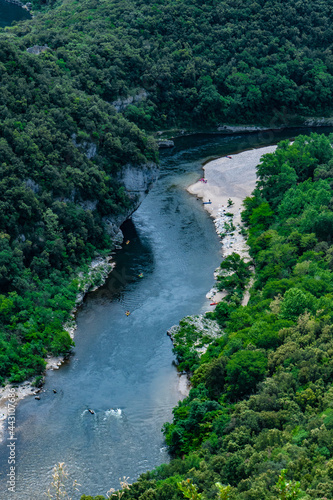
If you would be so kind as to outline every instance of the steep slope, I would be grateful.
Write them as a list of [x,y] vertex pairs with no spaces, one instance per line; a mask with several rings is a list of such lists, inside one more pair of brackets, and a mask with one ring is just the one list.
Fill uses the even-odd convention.
[[[59,354],[68,351],[72,341],[62,326],[74,304],[78,283],[74,279],[79,269],[97,255],[112,250],[112,238],[122,222],[135,210],[157,175],[157,146],[145,134],[115,111],[113,107],[97,96],[91,96],[74,88],[69,79],[63,75],[58,61],[47,51],[40,53],[28,53],[24,42],[13,36],[11,30],[1,33],[0,58],[1,93],[0,98],[0,235],[1,337],[0,374],[1,380],[10,375],[10,381],[20,381],[44,369],[43,357],[48,353]],[[140,183],[133,188],[132,176]]]
[[[29,26],[18,29],[29,45],[46,43],[52,50],[52,57],[58,61],[59,69],[68,75],[77,89],[99,96],[109,102],[129,99],[124,115],[143,128],[152,129],[174,126],[215,127],[221,122],[240,123],[256,122],[272,126],[292,124],[298,117],[315,115],[330,116],[332,110],[333,70],[332,47],[332,9],[330,3],[322,0],[307,2],[260,0],[252,3],[245,0],[230,0],[201,2],[197,0],[184,1],[128,0],[109,1],[85,0],[78,2],[68,1],[58,4],[41,19],[38,15]],[[135,95],[140,97],[130,102]]]

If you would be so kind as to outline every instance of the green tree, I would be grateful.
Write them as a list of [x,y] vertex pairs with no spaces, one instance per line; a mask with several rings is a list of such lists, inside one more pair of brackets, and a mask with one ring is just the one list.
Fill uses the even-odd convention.
[[282,301],[281,306],[280,314],[282,318],[289,319],[296,319],[300,315],[308,311],[309,310],[313,310],[315,306],[315,298],[311,294],[303,292],[303,291],[297,288],[292,288],[287,290]]
[[226,369],[227,373],[226,380],[228,395],[231,400],[236,400],[247,394],[251,394],[256,389],[257,385],[265,376],[267,365],[267,359],[264,353],[260,351],[248,351],[242,350],[233,354],[227,364]]

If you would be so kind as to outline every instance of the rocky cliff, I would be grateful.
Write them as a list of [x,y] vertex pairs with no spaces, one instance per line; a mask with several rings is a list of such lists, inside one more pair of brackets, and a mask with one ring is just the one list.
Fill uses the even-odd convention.
[[138,208],[150,190],[157,179],[159,170],[157,165],[152,162],[143,165],[138,165],[128,164],[124,166],[118,176],[118,182],[124,186],[127,193],[133,202],[131,207],[127,213],[120,214],[116,216],[112,215],[105,216],[103,220],[108,232],[113,239],[119,237],[119,229],[122,223],[130,217]]
[[[131,207],[127,212],[116,215],[111,214],[104,217],[103,221],[108,232],[114,241],[117,243],[122,240],[122,234],[119,229],[122,223],[129,218],[132,214],[140,205],[145,197],[149,192],[158,176],[159,169],[156,163],[151,162],[144,164],[136,165],[129,163],[123,166],[116,179],[119,184],[124,186],[127,193],[132,201]],[[93,159],[98,153],[96,144],[90,141],[77,142],[77,134],[72,134],[72,141],[75,147],[85,154],[88,159]],[[84,210],[94,210],[97,205],[97,200],[87,200],[79,203]]]

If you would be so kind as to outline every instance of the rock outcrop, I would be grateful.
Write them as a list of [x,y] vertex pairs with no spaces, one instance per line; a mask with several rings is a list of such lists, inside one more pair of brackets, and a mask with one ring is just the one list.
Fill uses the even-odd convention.
[[40,190],[40,185],[32,179],[30,178],[29,178],[24,181],[25,185],[28,189],[31,189],[34,193],[38,193]]
[[[119,229],[122,223],[131,216],[133,212],[137,209],[155,182],[158,176],[158,167],[155,163],[151,162],[144,165],[137,165],[127,164],[123,167],[116,180],[119,184],[124,186],[127,193],[130,197],[133,203],[128,212],[116,215],[108,215],[103,218],[103,221],[109,234],[116,244],[122,241],[122,234]],[[93,159],[98,152],[96,144],[91,141],[77,142],[77,134],[72,134],[72,141],[75,146],[86,155],[88,159]],[[97,205],[97,200],[87,200],[78,204],[85,210],[94,210]]]
[[138,165],[128,164],[123,167],[118,177],[118,182],[124,186],[127,193],[133,202],[131,207],[127,213],[106,216],[102,219],[108,232],[113,239],[117,237],[121,224],[131,216],[138,208],[150,190],[157,179],[159,170],[157,165],[152,162],[142,165]]
[[216,321],[210,319],[201,314],[194,316],[188,316],[182,319],[178,325],[174,325],[167,331],[167,335],[170,337],[174,347],[182,346],[189,349],[191,352],[196,353],[199,357],[206,352],[208,346],[223,335],[223,333]]
[[144,89],[140,89],[136,94],[132,96],[128,96],[127,98],[121,99],[116,100],[111,103],[115,108],[117,112],[123,112],[126,108],[129,105],[137,103],[141,101],[146,100],[149,95],[149,93]]
[[33,46],[26,49],[28,53],[35,55],[38,55],[43,52],[51,48],[46,45],[42,46],[36,45]]
[[160,140],[157,140],[158,147],[161,149],[166,148],[170,148],[174,147],[174,141],[172,140],[162,139],[158,139]]
[[312,117],[314,118],[309,118],[305,120],[303,125],[307,127],[325,127],[325,126],[329,127],[333,126],[333,117],[329,117],[325,118],[324,117],[320,118]]
[[269,130],[269,128],[261,126],[235,125],[219,125],[216,131],[227,134],[242,133],[260,132],[261,131]]
[[73,133],[71,137],[72,137],[72,141],[74,146],[76,147],[86,155],[88,159],[93,159],[95,156],[97,152],[97,146],[94,142],[90,141],[77,142],[77,134]]

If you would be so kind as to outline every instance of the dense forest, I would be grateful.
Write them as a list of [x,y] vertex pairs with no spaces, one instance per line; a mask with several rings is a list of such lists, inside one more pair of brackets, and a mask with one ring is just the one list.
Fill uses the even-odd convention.
[[117,179],[124,164],[142,165],[156,160],[156,145],[134,124],[129,122],[110,105],[97,96],[89,96],[76,88],[64,77],[56,60],[30,54],[18,44],[18,39],[2,31],[0,49],[0,73],[1,83],[0,106],[0,285],[0,321],[1,327],[0,382],[9,376],[11,382],[18,382],[43,371],[45,363],[43,359],[47,353],[60,354],[67,352],[73,342],[62,326],[74,305],[78,289],[77,274],[97,253],[110,252],[112,242],[103,222],[105,216],[115,217],[130,213],[134,202]]
[[[34,19],[0,31],[0,156],[1,162],[0,243],[0,315],[1,327],[0,380],[20,381],[44,370],[46,353],[66,353],[73,342],[62,327],[74,303],[77,290],[76,273],[98,253],[108,252],[113,244],[103,224],[104,216],[128,213],[133,202],[117,179],[126,162],[141,165],[157,160],[156,145],[147,133],[171,127],[216,128],[223,123],[253,123],[271,126],[300,124],[305,116],[329,116],[332,112],[333,71],[332,42],[332,8],[328,2],[230,1],[186,2],[70,0],[41,6]],[[255,280],[247,307],[238,305],[248,276],[247,267],[227,283],[230,293],[212,316],[224,332],[200,358],[184,348],[175,353],[193,375],[191,394],[174,409],[174,420],[163,429],[174,460],[145,475],[123,492],[123,499],[235,498],[240,499],[306,498],[317,499],[333,497],[333,436],[332,345],[333,253],[331,245],[333,230],[332,199],[333,166],[332,137],[299,137],[292,146],[286,140],[258,166],[258,186],[252,197],[245,201],[244,221],[255,269]],[[25,50],[35,45],[47,46],[38,56]]]
[[77,89],[111,102],[144,91],[144,98],[130,104],[124,111],[125,116],[146,130],[171,127],[213,127],[223,122],[236,123],[261,123],[272,126],[287,125],[301,120],[300,116],[322,115],[327,117],[332,110],[333,72],[332,42],[333,38],[333,13],[331,3],[323,0],[299,1],[262,0],[250,2],[246,0],[200,1],[171,0],[167,2],[156,0],[78,1],[68,0],[56,5],[42,17],[38,16],[30,23],[15,29],[22,47],[37,44],[50,46],[50,51],[41,57],[56,61],[59,68]]
[[[280,142],[275,153],[264,155],[257,169],[258,178],[256,190],[244,201],[243,222],[247,229],[250,253],[255,270],[250,300],[246,307],[239,304],[249,275],[246,263],[234,253],[221,264],[222,269],[230,271],[227,278],[222,278],[222,285],[229,293],[209,316],[221,326],[221,334],[203,354],[195,356],[188,345],[176,347],[177,358],[192,373],[190,394],[174,410],[173,422],[164,425],[165,438],[173,457],[171,462],[141,476],[139,480],[122,491],[122,500],[236,499],[241,500],[306,499],[321,500],[333,497],[333,248],[333,196],[333,135],[298,136],[292,145],[288,140]],[[88,500],[93,497],[83,496],[81,500]]]
[[[76,275],[96,254],[109,251],[113,244],[102,220],[106,216],[130,213],[133,202],[119,181],[119,172],[126,163],[141,165],[157,160],[156,144],[149,134],[160,129],[175,127],[215,129],[222,123],[253,123],[273,126],[298,124],[307,116],[329,116],[332,111],[333,69],[332,44],[332,10],[329,3],[319,0],[308,2],[277,2],[272,0],[250,3],[244,0],[215,2],[179,1],[99,1],[95,0],[47,2],[34,0],[34,19],[0,30],[0,160],[1,165],[0,240],[1,330],[0,379],[18,382],[43,371],[45,354],[67,352],[72,342],[62,326],[74,304],[77,287]],[[26,50],[37,45],[44,48],[34,53]]]
[[[196,0],[136,0],[69,0],[47,3],[34,0],[35,18],[0,31],[0,326],[0,382],[19,382],[44,371],[46,354],[64,354],[73,344],[63,326],[75,302],[78,286],[77,274],[97,255],[109,253],[113,243],[102,219],[129,213],[135,204],[120,182],[122,167],[128,163],[140,166],[157,161],[157,146],[149,134],[173,127],[217,130],[221,124],[259,124],[271,127],[299,124],[308,116],[331,116],[333,88],[333,6],[324,0],[296,1]],[[185,344],[174,349],[181,367],[193,374],[191,394],[174,409],[174,421],[165,425],[164,434],[174,460],[142,476],[118,495],[125,500],[235,499],[240,500],[307,499],[320,500],[333,497],[333,358],[332,327],[333,283],[333,148],[333,137],[314,135],[281,142],[274,154],[266,155],[258,167],[258,183],[252,197],[246,199],[243,217],[255,273],[248,306],[239,305],[249,277],[249,267],[235,255],[221,264],[229,273],[219,281],[229,294],[210,317],[221,329],[221,334],[201,357]],[[44,47],[40,54],[26,51],[35,45]]]

